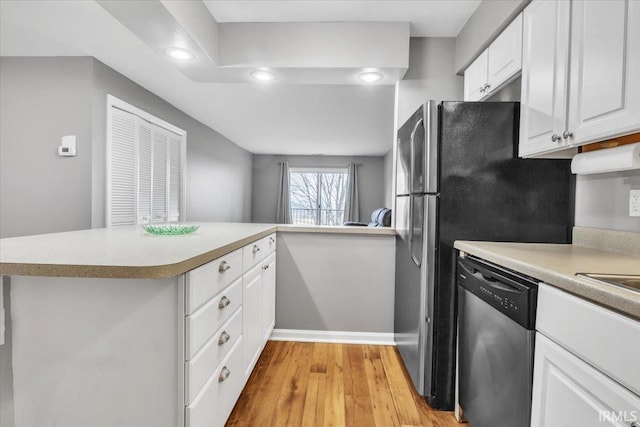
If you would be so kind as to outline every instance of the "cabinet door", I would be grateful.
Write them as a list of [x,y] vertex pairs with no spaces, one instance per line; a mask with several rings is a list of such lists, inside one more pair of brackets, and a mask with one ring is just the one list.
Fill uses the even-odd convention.
[[488,61],[487,92],[490,93],[496,90],[501,85],[516,75],[522,69],[522,14],[520,14],[514,20],[488,48]]
[[605,1],[573,1],[572,12],[571,56],[571,85],[569,111],[570,117],[568,129],[574,135],[570,142],[577,145],[601,140],[634,132],[640,130],[640,80],[637,75],[640,68],[640,2],[627,0]]
[[244,345],[243,358],[244,378],[247,379],[251,373],[260,354],[262,341],[261,313],[262,307],[262,263],[247,272],[243,277],[243,337]]
[[521,118],[519,152],[520,157],[553,151],[566,146],[568,142],[560,136],[566,127],[566,118],[568,87],[569,32],[570,26],[570,2],[561,0],[535,0],[524,10],[523,35]]
[[487,82],[487,62],[488,56],[486,49],[464,72],[464,101],[477,101],[485,96],[485,86]]
[[591,427],[631,425],[631,423],[640,419],[640,398],[538,332],[536,339],[533,393],[531,426],[558,427],[574,426]]
[[262,289],[262,299],[263,303],[262,310],[262,330],[263,342],[266,342],[270,336],[275,324],[275,301],[276,279],[276,257],[274,252],[265,260],[263,268]]

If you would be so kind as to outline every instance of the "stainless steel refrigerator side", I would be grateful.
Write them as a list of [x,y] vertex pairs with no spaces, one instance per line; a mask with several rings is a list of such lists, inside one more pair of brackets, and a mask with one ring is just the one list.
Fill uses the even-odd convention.
[[425,159],[424,163],[425,167],[424,173],[425,177],[424,193],[434,194],[439,192],[439,166],[438,153],[439,149],[438,122],[439,107],[437,101],[431,100],[425,104],[424,108],[425,138],[426,146],[424,151]]
[[424,287],[422,283],[423,271],[412,261],[410,243],[412,226],[411,219],[411,204],[412,196],[397,196],[396,201],[396,208],[397,212],[396,221],[396,259],[394,325],[394,340],[416,389],[422,394],[423,390],[424,367],[422,361],[424,356],[422,341],[423,328],[421,327],[422,297]]
[[425,211],[424,230],[425,234],[424,245],[424,259],[423,264],[425,267],[425,294],[423,299],[424,307],[422,311],[424,314],[424,344],[423,342],[424,356],[423,360],[424,368],[424,391],[423,395],[429,400],[433,393],[433,382],[434,366],[433,362],[434,340],[434,315],[435,287],[438,273],[437,266],[438,237],[437,233],[439,195],[427,195],[425,198]]

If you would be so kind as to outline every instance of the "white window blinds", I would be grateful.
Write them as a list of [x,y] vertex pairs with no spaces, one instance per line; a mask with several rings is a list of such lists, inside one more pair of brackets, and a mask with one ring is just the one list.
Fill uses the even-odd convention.
[[111,106],[111,128],[108,155],[108,203],[107,226],[153,223],[169,221],[180,221],[181,215],[183,163],[182,154],[183,137],[134,114]]

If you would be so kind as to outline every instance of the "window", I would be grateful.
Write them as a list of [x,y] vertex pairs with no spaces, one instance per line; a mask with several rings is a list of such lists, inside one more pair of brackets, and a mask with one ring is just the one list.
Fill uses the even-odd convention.
[[113,97],[108,96],[107,165],[107,226],[154,223],[180,220],[184,218],[183,197],[184,151],[187,133],[149,114]]
[[345,202],[347,189],[348,172],[346,168],[290,168],[290,199],[292,223],[298,225],[342,225],[344,221]]

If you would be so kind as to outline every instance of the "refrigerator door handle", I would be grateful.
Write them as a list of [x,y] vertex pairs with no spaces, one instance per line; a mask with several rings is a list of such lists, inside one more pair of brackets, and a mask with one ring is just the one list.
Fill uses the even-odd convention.
[[[424,122],[424,118],[420,118],[415,124],[411,133],[409,142],[410,146],[410,171],[409,192],[413,193],[417,191],[422,191],[422,189],[417,189],[413,188],[414,184],[415,175],[416,171],[414,170],[415,162],[415,136],[420,126]],[[424,173],[424,171],[419,171],[420,173]]]
[[413,210],[414,198],[413,196],[409,196],[409,224],[408,222],[409,228],[409,240],[408,245],[409,253],[413,260],[413,242],[414,238],[413,229]]

